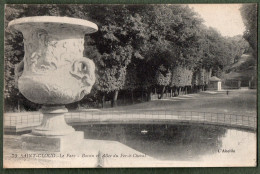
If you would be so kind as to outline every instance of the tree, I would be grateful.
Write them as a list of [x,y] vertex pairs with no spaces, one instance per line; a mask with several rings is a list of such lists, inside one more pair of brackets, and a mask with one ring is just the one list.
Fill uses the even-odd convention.
[[244,39],[242,35],[239,35],[235,36],[226,38],[227,43],[228,41],[228,46],[230,53],[231,58],[230,59],[230,64],[235,63],[238,59],[239,58],[243,55],[241,54],[248,53],[249,51],[249,43]]
[[183,87],[187,86],[191,86],[192,79],[192,75],[193,75],[192,71],[188,69],[185,67],[179,66],[173,67],[172,72],[171,87],[175,87],[175,95],[179,94],[182,88]]
[[246,29],[244,33],[244,37],[248,42],[251,47],[252,47],[253,51],[253,55],[256,59],[257,57],[257,15],[258,17],[257,10],[257,4],[255,3],[256,4],[250,3],[252,4],[243,4],[240,10],[244,24],[246,28]]
[[223,71],[225,67],[229,65],[234,59],[236,54],[238,54],[237,52],[235,53],[232,52],[231,48],[233,48],[232,43],[230,38],[226,38],[220,35],[220,33],[215,30],[216,29],[209,27],[211,28],[202,28],[202,32],[200,42],[200,52],[201,58],[197,64],[195,68],[195,72],[202,68],[203,69],[204,69],[208,72],[212,72],[213,75],[217,75],[216,74],[219,70]]
[[163,36],[162,37],[172,45],[174,52],[175,56],[171,58],[174,66],[178,65],[183,66],[187,66],[191,69],[195,66],[200,56],[196,55],[200,52],[199,51],[200,27],[203,20],[191,9],[186,5],[162,5],[161,9],[157,8],[159,14],[156,19],[160,26],[161,32]]
[[131,100],[133,104],[134,102],[134,90],[140,87],[140,79],[138,77],[138,73],[136,68],[134,64],[132,63],[128,65],[126,73],[126,76],[124,89],[131,92]]
[[165,91],[165,87],[169,85],[170,84],[171,76],[171,72],[168,70],[162,65],[161,65],[156,72],[155,79],[157,84],[162,88],[161,90],[161,94],[158,98],[160,99],[163,98],[164,93]]
[[[145,30],[140,20],[140,16],[137,15],[133,16],[125,6],[120,6],[120,8],[117,6],[107,6],[98,5],[89,7],[89,15],[92,20],[96,21],[99,26],[99,31],[91,36],[93,42],[89,45],[96,45],[96,47],[101,56],[97,59],[94,60],[98,68],[99,77],[98,82],[99,90],[105,93],[113,92],[113,98],[111,103],[112,107],[117,105],[117,98],[119,90],[123,89],[125,82],[126,70],[133,57],[142,57],[139,53],[137,47],[142,41],[145,36],[144,34]],[[100,11],[102,13],[97,14],[96,11]]]

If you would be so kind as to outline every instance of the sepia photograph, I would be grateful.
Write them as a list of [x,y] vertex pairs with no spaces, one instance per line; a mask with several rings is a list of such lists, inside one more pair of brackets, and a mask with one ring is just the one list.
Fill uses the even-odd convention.
[[3,168],[141,168],[168,167],[257,167],[257,161],[257,34],[257,3],[227,3],[225,4],[5,4],[4,19],[4,94],[3,137]]

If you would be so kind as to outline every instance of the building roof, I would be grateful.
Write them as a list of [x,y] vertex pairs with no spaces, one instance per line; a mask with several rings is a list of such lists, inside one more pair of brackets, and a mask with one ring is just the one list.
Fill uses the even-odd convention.
[[217,76],[212,76],[212,78],[211,76],[209,80],[212,81],[220,81],[222,80],[216,77]]

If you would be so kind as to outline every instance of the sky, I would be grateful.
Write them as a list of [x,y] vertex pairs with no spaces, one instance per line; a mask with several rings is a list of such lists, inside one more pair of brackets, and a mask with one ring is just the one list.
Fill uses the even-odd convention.
[[210,26],[217,29],[223,36],[229,36],[231,37],[237,35],[243,35],[243,33],[245,29],[239,9],[241,6],[241,4],[191,4],[190,7],[195,9],[194,10],[205,20],[204,24],[209,27]]

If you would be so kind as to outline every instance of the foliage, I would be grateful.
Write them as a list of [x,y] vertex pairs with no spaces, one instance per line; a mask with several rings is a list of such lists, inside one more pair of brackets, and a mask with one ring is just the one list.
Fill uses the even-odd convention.
[[258,17],[257,10],[257,4],[255,3],[256,4],[250,3],[252,4],[243,4],[240,10],[244,24],[246,28],[245,32],[244,33],[244,37],[248,42],[249,43],[253,50],[253,54],[255,57],[256,59],[257,55],[257,15]]
[[192,82],[193,85],[205,85],[209,83],[209,79],[211,75],[209,71],[208,71],[204,68],[200,68],[200,69],[193,73]]
[[171,77],[171,73],[168,69],[167,71],[163,65],[161,66],[160,66],[158,70],[156,72],[156,77],[155,75],[156,83],[161,86],[166,86],[170,84]]
[[129,90],[130,90],[130,91],[135,89],[139,87],[140,87],[140,78],[138,78],[138,73],[135,66],[132,64],[128,66],[126,72],[125,82],[124,89]]
[[242,54],[249,52],[249,43],[242,37],[244,36],[239,35],[229,38],[227,38],[227,42],[229,42],[228,48],[230,52],[231,55],[230,64],[233,63],[237,62],[238,58],[240,58]]
[[[132,57],[143,58],[136,49],[137,46],[144,36],[144,31],[145,31],[142,27],[140,20],[140,16],[136,15],[132,16],[129,11],[125,6],[119,8],[116,6],[102,6],[98,5],[92,7],[88,9],[90,18],[94,21],[98,21],[99,31],[91,36],[92,42],[88,42],[92,45],[95,45],[100,54],[99,58],[94,60],[98,69],[99,78],[97,79],[98,89],[105,92],[111,92],[123,89],[125,85],[125,81],[126,71],[127,67],[131,61]],[[102,11],[102,13],[97,14],[96,11]]]
[[180,87],[189,86],[191,85],[193,72],[190,70],[184,67],[178,66],[172,69],[172,73],[171,86]]
[[[200,51],[201,58],[198,62],[196,67],[194,68],[196,72],[197,71],[202,68],[208,70],[206,71],[212,70],[213,74],[219,71],[223,71],[239,57],[244,53],[248,51],[248,43],[240,36],[229,37],[225,37],[221,36],[219,32],[218,32],[213,28],[200,28],[202,29],[202,33],[201,33],[199,42],[200,42]],[[200,82],[197,83],[201,84]]]
[[[199,27],[202,21],[196,13],[186,5],[175,5],[171,6],[167,5],[161,5],[155,9],[156,16],[154,24],[156,29],[159,28],[158,34],[160,32],[160,40],[164,42],[163,45],[167,47],[173,55],[167,59],[169,59],[168,62],[172,66],[178,65],[183,66],[188,66],[188,68],[194,67],[196,63],[199,56],[197,55],[199,47]],[[171,47],[167,46],[168,43]]]

